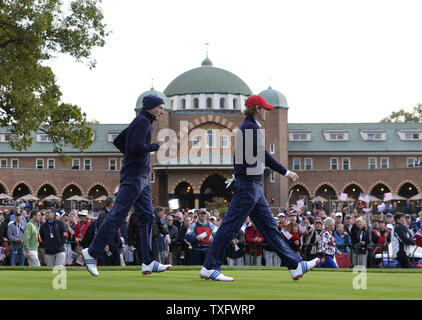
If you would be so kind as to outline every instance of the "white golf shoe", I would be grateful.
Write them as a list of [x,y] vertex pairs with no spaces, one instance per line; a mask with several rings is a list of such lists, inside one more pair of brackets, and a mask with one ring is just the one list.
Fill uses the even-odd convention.
[[225,281],[227,282],[234,281],[234,279],[223,275],[220,270],[214,269],[209,270],[204,267],[201,270],[200,274],[200,278],[208,280],[209,279],[216,281]]
[[96,261],[88,252],[88,248],[84,249],[83,249],[81,253],[82,253],[82,259],[84,262],[87,269],[90,273],[92,275],[97,277],[99,274],[96,265]]
[[144,264],[142,264],[142,274],[144,275],[148,275],[154,272],[163,272],[172,269],[172,265],[164,265],[157,261],[154,261],[148,265]]
[[290,270],[290,274],[293,280],[298,280],[303,277],[304,273],[305,273],[311,270],[319,264],[320,260],[319,258],[316,258],[310,261],[302,261],[298,263],[298,265],[296,269],[292,269]]

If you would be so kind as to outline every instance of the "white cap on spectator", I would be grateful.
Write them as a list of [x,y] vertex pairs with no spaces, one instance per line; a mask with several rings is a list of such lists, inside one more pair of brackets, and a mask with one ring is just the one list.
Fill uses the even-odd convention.
[[82,210],[78,212],[78,215],[84,216],[88,216],[88,211],[86,210]]
[[281,217],[279,216],[285,217],[285,214],[282,212],[278,214],[277,217]]
[[393,229],[393,225],[391,224],[387,224],[387,228],[389,229]]
[[341,212],[337,212],[335,215],[335,217],[342,217],[342,213]]

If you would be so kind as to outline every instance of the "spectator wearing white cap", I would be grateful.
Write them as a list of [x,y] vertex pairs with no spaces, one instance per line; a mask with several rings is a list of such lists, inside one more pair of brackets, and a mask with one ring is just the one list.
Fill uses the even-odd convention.
[[338,225],[339,225],[343,223],[343,214],[340,212],[336,212],[334,217],[335,225],[335,229],[333,230],[337,230]]

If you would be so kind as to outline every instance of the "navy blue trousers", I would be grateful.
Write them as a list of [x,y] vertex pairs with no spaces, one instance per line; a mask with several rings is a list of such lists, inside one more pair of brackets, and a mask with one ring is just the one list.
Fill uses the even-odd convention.
[[300,255],[293,250],[285,241],[278,230],[276,222],[263,192],[262,185],[262,179],[248,176],[239,176],[234,182],[234,194],[227,213],[225,215],[208,252],[204,264],[205,269],[220,269],[223,262],[225,252],[231,242],[236,236],[248,216],[249,216],[263,236],[266,241],[273,247],[285,266],[289,269],[295,269],[302,259]]
[[154,259],[151,247],[152,233],[152,224],[154,220],[154,211],[152,201],[152,195],[150,186],[147,177],[132,177],[121,173],[120,180],[120,187],[112,211],[108,213],[100,228],[95,235],[94,239],[90,246],[88,251],[91,256],[95,258],[101,257],[107,244],[115,234],[115,233],[127,216],[131,208],[134,207],[134,214],[138,215],[140,220],[140,229],[139,233],[141,249],[142,262],[149,265]]

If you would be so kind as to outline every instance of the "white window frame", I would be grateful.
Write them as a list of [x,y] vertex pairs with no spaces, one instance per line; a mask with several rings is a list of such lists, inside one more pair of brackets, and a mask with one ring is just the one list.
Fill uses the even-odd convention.
[[[83,165],[84,169],[82,170],[91,171],[92,171],[92,159],[90,158],[84,158],[83,161]],[[89,169],[86,169],[86,161],[89,161],[90,167]]]
[[306,141],[311,141],[311,133],[307,132],[289,132],[289,141],[301,142]]
[[[313,170],[313,159],[311,158],[304,158],[304,170],[309,171]],[[310,169],[308,169],[306,164],[307,160],[310,160]]]
[[[368,169],[369,169],[373,170],[378,168],[377,162],[377,158],[375,157],[369,157],[368,160]],[[371,160],[374,160],[375,167],[373,168],[371,168]]]
[[[11,168],[17,168],[15,169],[19,168],[19,159],[11,159]],[[16,161],[17,165],[16,167],[13,166],[13,162]]]
[[[55,170],[55,159],[49,158],[47,160],[47,169],[50,170]],[[49,162],[52,161],[53,161],[53,168],[50,168],[49,166]]]
[[[117,171],[117,159],[115,158],[109,158],[109,171]],[[111,162],[114,161],[114,165],[115,169],[112,169],[111,166]]]
[[[302,170],[301,169],[301,158],[293,158],[292,161],[292,166],[293,170],[298,171]],[[295,160],[298,160],[298,168],[296,165]]]
[[[44,169],[44,159],[36,159],[36,163],[35,167],[37,170],[41,170]],[[41,161],[42,165],[42,168],[38,168],[38,161]]]
[[[74,170],[81,170],[81,159],[79,158],[72,158],[72,164],[71,168]],[[79,163],[78,167],[80,168],[76,169],[73,169],[75,160],[77,160]]]
[[53,142],[51,138],[46,134],[37,134],[36,139],[37,142],[40,143],[51,143]]
[[[339,170],[339,158],[335,157],[331,157],[333,158],[330,158],[330,170],[335,170],[335,171]],[[337,161],[336,162],[336,169],[333,169],[333,160]]]
[[[0,168],[7,168],[8,163],[7,159],[0,159]],[[3,161],[5,162],[5,166],[2,165]]]
[[[389,157],[381,157],[380,160],[380,169],[384,169],[388,169],[389,167]],[[386,167],[384,168],[383,165],[383,160],[386,160]]]
[[274,170],[270,170],[270,183],[273,183],[277,182],[275,180],[275,175]]
[[[347,170],[351,170],[351,158],[349,157],[345,157],[343,158],[342,159],[342,170],[346,170],[347,172]],[[346,169],[344,167],[344,161],[347,160],[348,162],[348,167],[350,168]]]
[[[416,159],[415,157],[407,157],[407,168],[409,168],[414,167],[414,163]],[[410,164],[412,165],[409,165]]]
[[118,133],[108,133],[108,141],[109,143],[113,143],[114,139],[120,134]]

